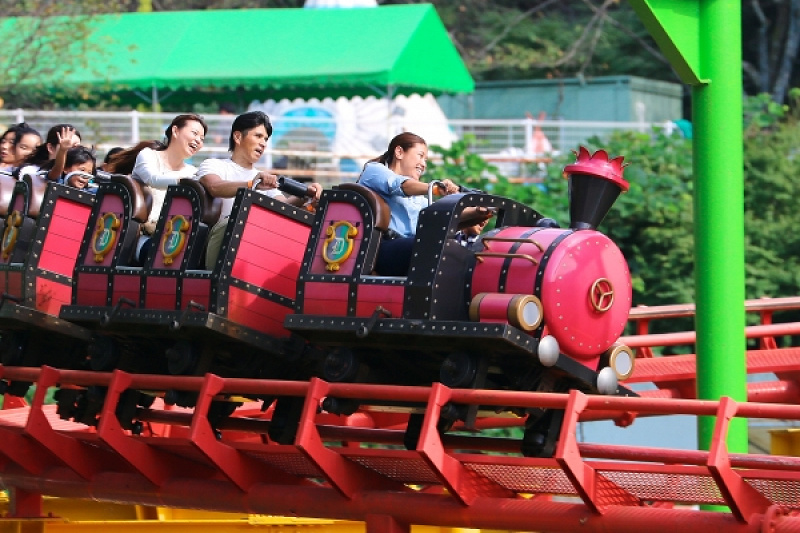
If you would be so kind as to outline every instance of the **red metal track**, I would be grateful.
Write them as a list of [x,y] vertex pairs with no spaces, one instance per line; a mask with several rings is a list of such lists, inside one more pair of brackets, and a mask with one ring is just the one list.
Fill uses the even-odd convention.
[[[0,378],[37,382],[37,391],[31,408],[0,411],[0,479],[12,492],[17,516],[37,516],[41,511],[40,494],[142,504],[366,521],[368,532],[410,532],[410,524],[458,527],[546,531],[671,531],[700,527],[706,532],[800,531],[800,458],[727,453],[724,436],[731,419],[738,417],[800,420],[800,406],[677,399],[612,397],[449,389],[437,383],[431,387],[401,387],[235,379],[114,374],[0,367]],[[470,436],[440,436],[435,426],[442,406],[449,402],[486,406],[565,408],[565,423],[553,458],[524,458],[517,453],[519,443],[504,439]],[[679,450],[578,443],[575,436],[578,419],[596,414],[716,416],[714,442],[709,451]],[[416,450],[402,449],[402,431],[350,426],[352,420],[319,416],[318,405],[327,395],[366,400],[415,402],[425,407],[425,418]],[[295,444],[276,445],[265,438],[269,417],[236,415],[220,428],[213,428],[206,415],[211,401],[232,395],[298,396],[305,399]],[[198,405],[193,411],[152,408],[139,414],[148,424],[167,424],[170,429],[136,437],[123,430],[113,415],[121,392],[131,388],[146,390],[182,389],[198,393]],[[58,385],[64,387],[108,386],[108,392],[97,430],[59,420],[44,402],[46,389]],[[724,504],[731,512],[700,511],[691,505]],[[361,443],[398,444],[394,447],[363,447]]]

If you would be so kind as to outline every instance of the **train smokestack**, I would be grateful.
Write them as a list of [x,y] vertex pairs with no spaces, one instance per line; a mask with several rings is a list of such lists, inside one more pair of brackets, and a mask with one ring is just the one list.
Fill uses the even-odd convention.
[[570,228],[578,230],[597,228],[607,214],[620,193],[628,190],[629,184],[623,177],[624,164],[622,155],[610,160],[607,152],[601,149],[591,155],[586,148],[582,146],[576,154],[576,162],[565,167],[564,174],[569,181],[570,209]]

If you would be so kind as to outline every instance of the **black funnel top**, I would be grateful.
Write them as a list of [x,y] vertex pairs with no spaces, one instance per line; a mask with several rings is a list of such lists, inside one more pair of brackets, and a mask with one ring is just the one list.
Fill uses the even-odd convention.
[[623,157],[619,157],[609,160],[607,152],[600,150],[591,155],[585,147],[580,147],[576,162],[565,167],[564,174],[569,180],[570,206],[570,227],[574,229],[595,229],[605,217],[621,192],[629,190],[629,183],[622,178],[623,170]]

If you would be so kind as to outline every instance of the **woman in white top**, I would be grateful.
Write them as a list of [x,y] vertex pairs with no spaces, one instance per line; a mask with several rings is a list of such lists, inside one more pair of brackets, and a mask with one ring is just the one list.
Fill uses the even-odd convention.
[[142,142],[131,148],[115,154],[104,168],[108,173],[129,174],[150,187],[153,198],[153,204],[148,221],[143,227],[143,231],[149,234],[153,232],[163,204],[167,187],[178,183],[180,179],[193,177],[197,169],[186,161],[202,148],[208,128],[201,116],[193,114],[183,114],[175,117],[165,131],[166,145],[155,141]]

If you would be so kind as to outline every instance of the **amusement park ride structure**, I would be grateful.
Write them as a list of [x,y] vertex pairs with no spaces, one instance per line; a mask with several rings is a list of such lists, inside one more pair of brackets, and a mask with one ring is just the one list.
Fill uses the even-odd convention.
[[[183,377],[26,368],[0,367],[1,379],[37,383],[32,406],[0,410],[0,448],[2,480],[11,491],[15,518],[42,516],[41,494],[112,502],[269,515],[317,517],[364,521],[369,532],[408,532],[411,524],[525,531],[665,531],[701,527],[707,531],[797,531],[800,526],[800,458],[729,452],[724,441],[728,425],[735,417],[799,421],[800,348],[777,348],[773,338],[798,333],[799,323],[769,324],[769,319],[747,333],[760,342],[748,355],[750,373],[774,373],[776,380],[751,384],[749,402],[694,400],[694,356],[639,357],[630,382],[655,385],[637,398],[587,395],[451,389],[440,384],[424,387],[263,380],[217,377]],[[613,419],[620,425],[634,424],[637,416],[707,416],[716,419],[713,443],[708,452],[577,442],[577,424],[582,421]],[[565,409],[565,420],[553,458],[520,457],[515,439],[486,437],[475,431],[441,435],[436,424],[442,408],[450,403],[482,406],[475,429],[516,425],[520,420],[491,413],[492,406]],[[305,398],[295,443],[278,445],[266,437],[273,412],[246,405],[221,424],[208,420],[209,405],[234,391],[238,394],[295,396]],[[416,449],[403,449],[405,417],[400,413],[364,410],[346,418],[317,412],[326,397],[395,401],[418,406],[425,415]],[[59,419],[53,405],[45,405],[46,391],[53,387],[108,387],[97,429]],[[144,424],[137,435],[123,429],[115,415],[125,390],[162,390],[169,387],[197,393],[196,409],[165,408],[160,402],[136,414]],[[667,336],[639,335],[624,339],[644,353],[652,346],[690,343],[692,332]],[[690,306],[634,309],[632,319],[639,322],[691,313]],[[770,315],[773,310],[800,308],[797,298],[747,302],[750,308]],[[696,505],[725,505],[730,512],[697,511]]]
[[[692,528],[709,532],[800,532],[800,458],[740,453],[728,434],[745,419],[800,420],[800,348],[778,346],[774,338],[798,334],[799,324],[771,324],[772,310],[798,307],[796,300],[750,301],[745,306],[762,313],[762,324],[746,329],[733,320],[720,332],[719,345],[758,337],[759,347],[747,352],[745,365],[731,352],[731,366],[751,373],[775,375],[774,380],[747,385],[747,398],[695,399],[710,392],[701,382],[714,380],[700,363],[710,351],[709,309],[730,309],[739,292],[737,275],[717,278],[721,287],[711,290],[703,273],[698,278],[697,334],[648,335],[643,324],[654,318],[692,314],[687,308],[633,310],[631,317],[641,325],[636,335],[621,340],[638,351],[635,369],[626,383],[652,384],[637,397],[587,394],[575,389],[567,393],[451,388],[439,383],[423,386],[227,377],[210,372],[203,375],[168,375],[120,370],[92,372],[41,366],[0,366],[0,380],[7,384],[35,383],[32,405],[15,407],[9,398],[0,414],[0,479],[10,492],[12,519],[42,517],[42,495],[156,506],[364,521],[368,532],[409,533],[413,524],[534,531],[673,531]],[[699,172],[732,178],[725,165],[721,172],[708,132],[723,104],[710,105],[713,93],[730,78],[705,58],[712,40],[739,33],[726,26],[721,13],[730,1],[718,0],[700,10],[698,2],[675,3],[678,21],[694,20],[698,35],[670,37],[664,25],[656,35],[662,48],[672,46],[671,60],[686,82],[705,87],[696,91],[698,142]],[[579,442],[576,433],[580,421],[613,420],[625,427],[638,417],[688,415],[712,429],[707,450],[685,450]],[[565,413],[552,456],[521,457],[516,439],[482,436],[479,429],[517,425],[514,413],[528,413],[552,409]],[[70,391],[103,391],[96,408],[96,427],[62,419],[55,406],[45,402],[49,389],[68,396]],[[294,398],[298,431],[280,444],[268,436],[284,414],[245,403],[249,398]],[[176,391],[194,399],[190,408],[167,407],[159,402],[132,404],[124,399],[129,391]],[[348,416],[321,412],[325,398],[371,402],[384,408],[364,408]],[[441,432],[442,414],[455,404],[475,413],[457,434]],[[631,0],[652,30],[662,24],[666,0]],[[696,344],[700,356],[649,357],[653,346]],[[704,255],[705,233],[699,237],[698,271],[715,273],[729,270]],[[734,211],[729,203],[711,201],[713,184],[704,181],[696,189],[703,206]],[[710,235],[719,220],[735,232],[741,221],[711,214],[709,224],[697,221]],[[723,147],[741,146],[741,139],[721,139],[732,128],[715,127]],[[245,404],[230,416],[218,417],[220,403]],[[409,410],[418,425],[414,442],[408,443]],[[696,506],[726,506],[727,512],[700,510]],[[267,204],[247,197],[254,210]],[[713,237],[727,243],[725,230]],[[721,18],[706,28],[714,14]],[[81,212],[88,216],[88,198]],[[737,166],[736,156],[725,161]],[[741,91],[728,91],[739,99]]]

